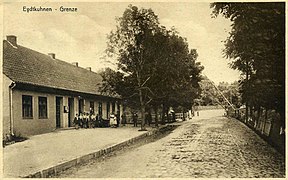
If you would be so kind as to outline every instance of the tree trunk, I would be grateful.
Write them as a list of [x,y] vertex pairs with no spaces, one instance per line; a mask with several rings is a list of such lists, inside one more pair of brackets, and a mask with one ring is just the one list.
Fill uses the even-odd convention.
[[139,89],[139,95],[140,101],[141,115],[141,129],[139,130],[146,130],[145,127],[145,105],[143,101],[143,98],[142,91],[143,90]]
[[184,107],[182,107],[182,111],[183,119],[181,120],[185,121],[186,120],[185,116],[185,112],[184,109],[185,111]]
[[137,77],[139,92],[140,109],[141,111],[141,129],[139,130],[143,131],[147,130],[145,128],[145,104],[143,99],[143,95],[141,87],[142,87],[141,82],[141,75],[139,70],[137,73]]
[[249,115],[248,115],[252,121],[253,122],[255,122],[254,113],[253,108],[251,105],[249,108]]
[[245,107],[246,105],[245,114],[245,123],[249,122],[248,121],[248,102],[246,102]]
[[169,117],[169,113],[168,115],[169,108],[167,106],[165,109],[166,119],[168,123]]
[[259,106],[258,108],[257,106],[257,111],[256,124],[258,124],[262,113],[261,106]]
[[[285,110],[282,111],[281,109],[279,112],[280,116],[281,125],[285,131],[286,128],[285,119]],[[284,107],[285,107],[285,106],[284,105]]]
[[152,107],[154,108],[155,116],[155,127],[158,127],[158,113],[157,106]]
[[262,133],[263,135],[265,132],[266,124],[268,117],[268,111],[266,107],[265,111],[265,115],[263,128]]
[[163,124],[164,126],[165,122],[165,104],[163,104],[162,107],[162,115],[161,124]]

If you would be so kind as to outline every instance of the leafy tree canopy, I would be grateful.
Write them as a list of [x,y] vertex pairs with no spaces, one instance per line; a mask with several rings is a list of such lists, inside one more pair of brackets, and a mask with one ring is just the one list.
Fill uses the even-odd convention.
[[284,118],[285,106],[285,3],[277,3],[212,3],[210,8],[213,8],[213,16],[216,17],[220,14],[232,21],[232,29],[229,36],[225,42],[225,46],[224,55],[232,60],[231,67],[241,71],[245,77],[241,78],[240,91],[242,95],[243,102],[247,103],[251,107],[264,107],[268,109],[276,109]]
[[[120,95],[125,99],[138,105],[144,118],[145,107],[150,104],[156,106],[163,104],[170,106],[176,104],[186,106],[199,94],[199,88],[200,74],[203,68],[199,62],[196,62],[198,56],[196,49],[189,50],[187,40],[179,35],[175,29],[167,30],[166,27],[160,25],[156,14],[150,9],[139,8],[135,6],[129,5],[127,9],[124,11],[123,16],[116,19],[118,24],[116,30],[112,31],[108,37],[108,41],[107,54],[111,57],[116,57],[118,61],[118,72],[114,72],[110,69],[106,69],[102,74],[103,78],[103,85],[101,89],[104,92],[116,93]],[[142,127],[144,122],[142,117]]]

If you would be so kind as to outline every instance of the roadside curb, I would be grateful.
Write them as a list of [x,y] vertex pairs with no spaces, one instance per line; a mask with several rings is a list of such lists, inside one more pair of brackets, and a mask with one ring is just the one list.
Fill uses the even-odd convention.
[[99,150],[95,152],[81,156],[66,162],[60,163],[56,165],[46,169],[42,170],[39,171],[26,176],[23,176],[23,178],[45,178],[52,177],[63,171],[75,166],[83,164],[89,161],[89,160],[99,158],[107,154],[118,150],[122,148],[130,145],[135,143],[140,140],[155,134],[161,129],[167,127],[167,125],[164,126],[157,129],[153,129],[150,131],[145,132],[147,133],[142,134],[127,140]]

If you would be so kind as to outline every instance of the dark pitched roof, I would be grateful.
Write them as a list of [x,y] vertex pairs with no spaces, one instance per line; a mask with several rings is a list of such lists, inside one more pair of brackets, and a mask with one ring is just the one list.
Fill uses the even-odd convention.
[[94,94],[100,95],[99,88],[102,81],[102,77],[98,74],[94,72],[88,70],[57,59],[53,59],[49,56],[19,45],[17,45],[17,48],[13,47],[8,41],[4,40],[3,45],[3,73],[15,82],[35,85],[38,86],[43,86],[52,88],[61,89],[85,93]]

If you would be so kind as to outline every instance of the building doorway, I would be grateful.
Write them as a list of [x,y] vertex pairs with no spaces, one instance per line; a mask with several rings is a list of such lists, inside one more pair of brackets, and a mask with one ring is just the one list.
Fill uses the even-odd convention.
[[56,97],[56,128],[60,128],[61,126],[61,111],[62,97]]
[[110,103],[108,101],[106,104],[106,118],[109,119],[110,115]]
[[79,99],[79,104],[78,102],[79,106],[78,108],[79,110],[79,114],[83,114],[84,112],[84,99]]
[[69,112],[68,117],[68,127],[72,127],[74,118],[74,98],[68,98],[68,108]]
[[98,113],[101,118],[102,118],[102,102],[99,102],[98,105]]

